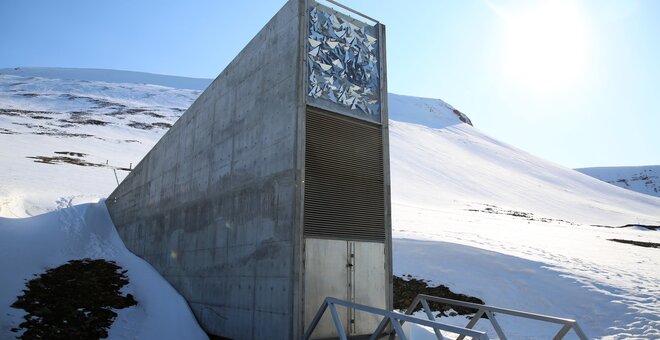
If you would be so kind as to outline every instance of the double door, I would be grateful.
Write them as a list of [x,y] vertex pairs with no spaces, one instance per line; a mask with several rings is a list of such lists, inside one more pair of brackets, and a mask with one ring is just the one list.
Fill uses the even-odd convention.
[[[315,314],[323,301],[328,296],[378,308],[387,308],[387,290],[389,279],[386,275],[386,260],[384,243],[374,242],[305,238],[304,275],[304,303],[305,327],[308,327]],[[380,317],[353,309],[347,309],[337,305],[337,311],[346,332],[350,335],[358,335],[369,334],[379,325]],[[321,320],[312,336],[318,339],[336,337],[337,333],[330,313],[327,311]]]

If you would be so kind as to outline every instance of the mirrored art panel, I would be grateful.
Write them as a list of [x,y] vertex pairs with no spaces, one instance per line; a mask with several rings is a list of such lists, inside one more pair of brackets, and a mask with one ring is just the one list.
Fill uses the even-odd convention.
[[380,117],[380,88],[378,58],[378,41],[376,28],[359,22],[318,5],[309,10],[309,33],[307,45],[308,81],[308,96],[325,99],[344,106],[370,116]]

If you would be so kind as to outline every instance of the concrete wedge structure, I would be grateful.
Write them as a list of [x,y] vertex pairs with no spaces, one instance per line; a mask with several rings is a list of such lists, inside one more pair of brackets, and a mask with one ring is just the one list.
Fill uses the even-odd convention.
[[[240,339],[300,339],[326,295],[390,310],[392,305],[392,278],[385,33],[384,26],[332,2],[322,4],[312,0],[289,0],[210,85],[107,199],[108,210],[127,248],[147,261],[184,296],[203,328],[211,335]],[[352,309],[339,313],[349,334],[367,334],[375,329],[380,320]],[[336,336],[331,320],[323,319],[312,336],[322,338]]]

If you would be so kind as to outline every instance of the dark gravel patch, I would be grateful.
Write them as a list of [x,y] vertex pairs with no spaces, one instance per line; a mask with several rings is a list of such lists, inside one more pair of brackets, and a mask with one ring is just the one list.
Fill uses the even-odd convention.
[[62,164],[64,163],[81,166],[87,166],[98,167],[105,166],[104,164],[100,164],[88,162],[82,159],[73,157],[65,156],[28,156],[25,158],[33,159],[34,162],[47,164]]
[[660,248],[660,243],[645,242],[639,241],[620,239],[608,239],[608,240],[621,243],[634,245],[643,247],[656,248]]
[[[419,294],[423,294],[473,303],[480,304],[484,304],[484,301],[476,297],[456,293],[452,292],[449,288],[443,285],[431,286],[427,280],[413,278],[410,274],[403,277],[394,276],[393,283],[394,308],[404,311],[409,307],[415,297]],[[453,306],[429,301],[430,308],[435,312],[439,312],[438,317],[444,317],[460,315],[466,315],[470,316],[475,314],[478,310],[470,308],[457,306]],[[421,304],[418,304],[415,311],[422,310]]]
[[63,265],[49,270],[26,283],[26,289],[10,307],[26,310],[27,314],[19,327],[11,330],[16,333],[23,332],[15,338],[22,339],[99,339],[108,337],[108,330],[117,315],[112,309],[121,309],[136,305],[136,301],[131,294],[123,295],[119,290],[129,282],[125,271],[114,262],[101,259],[87,259],[73,260]]

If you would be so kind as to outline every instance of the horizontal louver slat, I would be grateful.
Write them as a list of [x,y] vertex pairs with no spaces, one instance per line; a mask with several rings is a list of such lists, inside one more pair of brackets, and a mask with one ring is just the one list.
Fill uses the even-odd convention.
[[384,242],[385,237],[385,211],[382,138],[382,129],[379,125],[337,114],[309,108],[306,115],[304,221],[304,236],[334,239],[360,240]]

